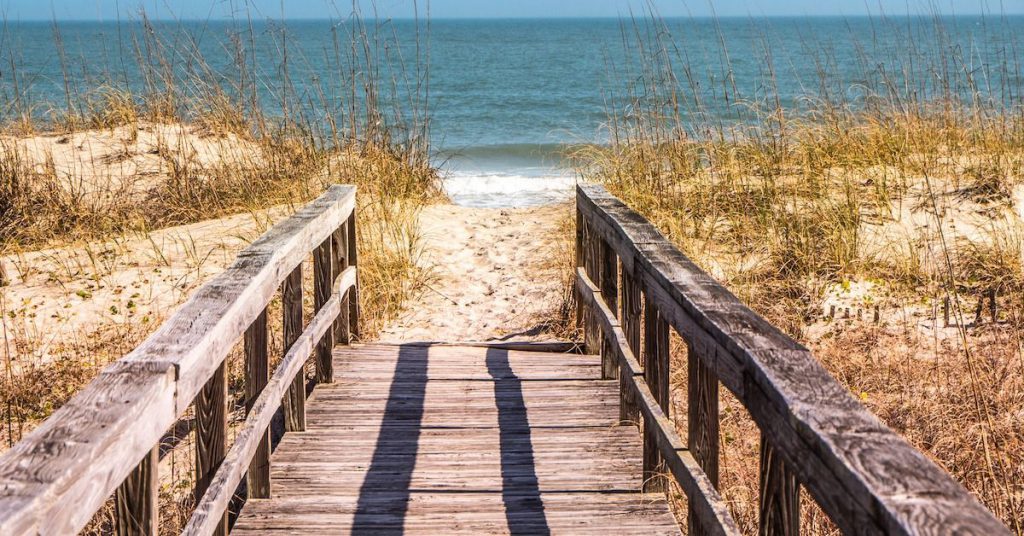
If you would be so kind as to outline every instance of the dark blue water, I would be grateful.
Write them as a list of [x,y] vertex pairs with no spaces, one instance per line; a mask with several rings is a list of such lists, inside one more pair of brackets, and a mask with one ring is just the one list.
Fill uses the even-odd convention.
[[[869,95],[881,95],[899,102],[922,101],[951,92],[966,98],[982,98],[1017,107],[1022,87],[1018,35],[1024,35],[1024,17],[871,18],[671,19],[661,25],[642,19],[636,22],[607,19],[481,20],[398,21],[369,24],[368,33],[377,38],[379,63],[352,62],[349,24],[327,21],[249,22],[241,21],[154,23],[153,32],[173,52],[163,59],[176,74],[200,72],[202,80],[228,85],[240,79],[236,59],[238,50],[255,71],[257,98],[272,112],[308,113],[316,120],[316,108],[335,107],[342,113],[351,99],[345,91],[356,64],[357,75],[384,78],[382,100],[397,100],[396,114],[409,121],[413,108],[429,106],[431,146],[452,177],[450,185],[457,200],[484,205],[507,193],[528,191],[520,201],[533,202],[560,195],[567,181],[530,179],[566,176],[561,160],[565,145],[608,142],[610,116],[629,115],[633,95],[656,99],[666,96],[643,82],[657,76],[676,87],[683,128],[696,130],[756,120],[756,105],[778,103],[796,113],[808,107],[808,96],[854,107],[870,105]],[[0,113],[8,118],[28,110],[41,117],[63,108],[68,91],[76,99],[102,83],[145,90],[148,84],[137,64],[140,57],[155,61],[140,23],[47,23],[9,23],[0,36]],[[198,69],[194,48],[209,66],[209,72]],[[429,65],[429,82],[413,65]],[[664,69],[644,72],[643,65],[661,65]],[[149,88],[159,88],[161,80],[149,80]]]

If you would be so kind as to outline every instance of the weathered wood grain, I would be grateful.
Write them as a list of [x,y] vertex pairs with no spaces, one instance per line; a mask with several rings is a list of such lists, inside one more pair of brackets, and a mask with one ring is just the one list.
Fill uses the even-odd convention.
[[[200,392],[195,400],[195,464],[196,482],[193,492],[196,502],[205,494],[222,463],[227,451],[228,390],[226,364],[222,363],[208,383]],[[228,516],[222,515],[216,522],[216,534],[224,535],[228,533]]]
[[291,217],[278,224],[239,255],[234,264],[199,290],[166,322],[135,350],[108,368],[24,440],[0,457],[0,534],[65,534],[78,532],[132,471],[136,462],[144,457],[183,413],[218,370],[228,352],[265,307],[285,277],[318,244],[351,215],[355,202],[355,187],[335,186]]
[[[638,409],[644,417],[645,429],[651,435],[645,435],[644,449],[649,439],[654,444],[668,469],[687,495],[694,517],[689,530],[697,530],[704,534],[739,534],[738,529],[725,503],[717,492],[717,477],[712,481],[691,453],[686,450],[671,421],[644,379],[644,372],[632,349],[624,332],[616,323],[600,293],[582,270],[578,270],[576,282],[577,291],[583,304],[595,310],[603,330],[615,339],[613,346],[618,349],[617,358],[620,364],[620,379],[637,404]],[[645,464],[651,457],[645,450],[644,457]],[[645,465],[645,482],[647,474]]]
[[257,454],[282,397],[292,384],[294,379],[303,369],[306,362],[323,334],[333,329],[334,322],[340,312],[340,294],[349,290],[356,282],[355,268],[348,268],[338,279],[336,290],[328,301],[315,316],[306,329],[293,343],[272,377],[266,384],[257,398],[253,400],[249,413],[222,465],[199,500],[194,514],[182,534],[189,535],[209,535],[219,530],[220,522],[231,498],[253,456]]
[[[314,252],[314,308],[318,313],[329,300],[331,296],[331,285],[335,275],[336,260],[333,253],[333,235],[325,240]],[[315,364],[315,375],[317,383],[332,383],[334,378],[333,367],[331,352],[335,343],[335,329],[327,331],[316,347]]]
[[152,449],[118,488],[115,497],[115,531],[118,536],[155,536],[159,534],[159,513],[158,506],[159,484],[158,474],[159,458],[159,446]]
[[[244,343],[246,370],[246,409],[247,415],[252,413],[254,405],[270,378],[267,325],[267,314],[265,310],[245,332]],[[247,488],[249,498],[269,498],[271,489],[270,470],[270,431],[268,427],[263,433],[256,451],[251,459],[247,476]]]
[[[348,345],[352,343],[352,338],[350,320],[350,297],[347,292],[342,298],[341,311],[335,323],[335,340],[336,344]],[[333,245],[337,262],[337,269],[336,273],[340,273],[349,267],[349,244],[348,246],[349,235],[346,224],[334,234]]]
[[22,441],[0,456],[0,534],[9,535],[33,534],[74,534],[80,530],[166,432],[163,424],[174,422],[174,368],[168,365],[120,362],[111,365]]
[[184,412],[231,348],[271,300],[286,276],[305,259],[311,251],[330,237],[334,230],[349,217],[355,206],[355,186],[332,186],[326,193],[285,220],[275,225],[240,254],[233,265],[195,292],[187,302],[147,340],[123,359],[131,361],[169,362],[178,368],[176,403],[179,415]]
[[[241,513],[234,531],[242,535],[278,530],[319,533],[526,534],[680,534],[663,494],[643,494],[640,489],[641,468],[640,439],[633,428],[617,426],[618,383],[600,379],[600,358],[595,356],[438,345],[340,345],[335,351],[336,383],[318,385],[309,399],[307,432],[285,435],[272,457],[275,492],[270,500],[249,501]],[[591,372],[588,380],[549,380],[552,367],[587,367]]]
[[[285,280],[282,286],[283,340],[283,350],[286,356],[303,331],[303,317],[302,266],[300,263]],[[293,381],[284,398],[284,419],[286,432],[304,431],[306,425],[305,412],[306,388],[305,384],[306,380],[304,365]]]
[[[361,338],[360,319],[360,299],[359,294],[360,288],[357,280],[355,284],[349,291],[349,315],[350,335],[357,340]],[[348,266],[358,268],[358,246],[356,214],[354,210],[348,220],[346,227],[348,234]]]
[[799,486],[792,472],[788,470],[783,462],[763,436],[760,447],[759,485],[759,534],[767,536],[798,536],[800,527],[799,518]]
[[[703,363],[691,347],[688,358],[688,446],[696,461],[701,467],[714,487],[718,489],[719,479],[719,414],[718,381],[711,370]],[[695,509],[690,509],[688,516],[689,534],[696,536],[703,534]]]
[[597,185],[578,185],[576,206],[585,225],[615,249],[623,266],[642,282],[645,296],[686,341],[726,387],[744,404],[772,447],[831,519],[842,529],[851,532],[871,530],[899,534],[927,532],[937,527],[975,534],[1008,534],[1007,529],[954,479],[874,417],[816,361],[808,351],[752,311],[670,244],[648,221]]
[[[622,298],[621,325],[628,346],[633,355],[639,355],[641,350],[642,302],[642,290],[631,272],[624,267],[621,273],[622,277]],[[625,382],[620,382],[622,398],[621,419],[628,422],[639,423],[639,416],[632,390],[628,389]]]
[[[600,286],[602,296],[610,310],[613,314],[618,315],[618,259],[615,251],[602,240],[598,238],[597,249],[599,258]],[[601,349],[604,377],[608,379],[617,377],[618,371],[616,356],[614,349],[609,345],[610,337],[603,337]]]
[[[669,347],[668,324],[650,300],[645,300],[644,311],[643,362],[645,381],[652,391],[655,400],[667,415],[669,398],[668,387],[669,373],[668,369]],[[645,491],[660,491],[668,488],[664,479],[665,467],[657,443],[655,423],[644,420],[644,449]]]

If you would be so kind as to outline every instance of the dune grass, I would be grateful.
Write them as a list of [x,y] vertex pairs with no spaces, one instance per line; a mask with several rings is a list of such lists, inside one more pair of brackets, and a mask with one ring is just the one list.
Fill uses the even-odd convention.
[[[701,47],[673,34],[669,23],[654,17],[623,23],[624,46],[635,64],[614,71],[631,73],[624,93],[609,98],[607,146],[586,147],[573,155],[581,179],[599,182],[651,220],[689,256],[760,313],[811,348],[828,369],[875,413],[946,469],[1019,534],[1024,505],[1024,436],[1021,432],[1024,370],[1020,343],[1022,330],[1020,182],[1024,174],[1024,112],[1019,99],[1021,67],[1009,55],[992,76],[996,91],[983,92],[954,43],[946,39],[942,19],[924,23],[933,39],[901,51],[884,51],[887,71],[878,71],[870,60],[853,78],[864,82],[862,98],[848,100],[828,90],[851,75],[820,67],[818,91],[809,88],[798,109],[785,108],[778,97],[778,71],[767,43],[759,96],[746,97],[733,87],[726,89],[736,121],[711,120],[722,111],[702,100],[716,81],[699,75],[706,67],[684,52]],[[757,430],[737,400],[723,396],[722,489],[744,531],[757,530]],[[806,533],[832,533],[836,529],[805,499],[802,523]],[[807,60],[830,66],[826,45],[808,43]],[[682,343],[675,345],[673,368],[686,367]],[[903,31],[900,23],[877,19],[879,31]],[[676,416],[686,416],[683,395],[674,409]],[[1009,36],[1003,50],[1015,50],[1016,42]],[[853,43],[855,48],[869,50],[872,43]],[[711,55],[729,58],[724,48]],[[732,70],[726,59],[723,76]]]
[[[336,29],[332,76],[325,72],[317,99],[289,92],[289,76],[274,76],[274,88],[252,50],[258,40],[271,39],[281,54],[273,59],[274,75],[290,71],[286,31],[256,36],[252,27],[221,38],[235,61],[215,70],[199,50],[198,36],[181,27],[170,33],[142,16],[129,39],[144,85],[127,86],[117,74],[101,80],[78,80],[65,68],[65,103],[17,102],[0,137],[0,284],[23,296],[40,286],[59,296],[58,301],[80,303],[102,313],[71,337],[55,335],[65,312],[37,298],[18,303],[0,296],[3,319],[4,374],[0,390],[3,448],[10,446],[65,402],[104,366],[141,342],[180,301],[277,220],[321,194],[329,184],[355,184],[359,189],[357,210],[363,338],[370,338],[420,290],[423,279],[416,219],[423,205],[442,199],[438,172],[429,165],[424,59],[407,58],[414,71],[407,72],[384,22],[367,24],[358,13],[345,14]],[[161,532],[178,533],[193,505],[189,415],[168,435],[161,468]],[[238,350],[228,358],[234,425],[244,419],[241,356]],[[174,296],[145,309],[136,288],[153,284]],[[105,533],[112,529],[109,507],[97,515],[87,531]],[[271,342],[280,345],[280,303],[271,303]],[[59,27],[55,25],[54,53],[66,63]],[[264,91],[278,97],[273,112],[266,110]],[[80,147],[85,155],[68,160],[64,147]],[[208,233],[210,220],[236,223]],[[408,85],[399,92],[385,92],[385,88]],[[43,313],[59,321],[43,322]]]

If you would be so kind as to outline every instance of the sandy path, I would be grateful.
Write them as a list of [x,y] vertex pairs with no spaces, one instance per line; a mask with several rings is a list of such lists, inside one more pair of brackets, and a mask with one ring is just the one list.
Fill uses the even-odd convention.
[[425,208],[420,218],[420,227],[424,235],[423,265],[430,267],[433,277],[429,289],[413,303],[409,303],[402,316],[383,330],[380,337],[383,342],[424,341],[483,341],[504,338],[522,339],[549,339],[537,327],[558,308],[561,299],[560,265],[568,254],[568,242],[557,233],[570,214],[568,205],[550,206],[522,209],[487,209],[462,207],[451,205],[436,205]]

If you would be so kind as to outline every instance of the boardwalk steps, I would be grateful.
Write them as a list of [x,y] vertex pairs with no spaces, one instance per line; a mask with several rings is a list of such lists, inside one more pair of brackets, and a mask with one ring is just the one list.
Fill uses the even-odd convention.
[[450,534],[680,534],[663,493],[642,493],[641,439],[634,425],[618,425],[618,383],[601,379],[598,356],[513,351],[485,347],[366,346],[338,349],[334,355],[335,384],[317,386],[307,403],[307,431],[287,434],[272,455],[272,498],[248,501],[234,528],[234,534],[262,534],[268,532]]

